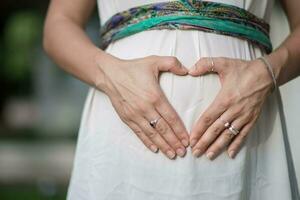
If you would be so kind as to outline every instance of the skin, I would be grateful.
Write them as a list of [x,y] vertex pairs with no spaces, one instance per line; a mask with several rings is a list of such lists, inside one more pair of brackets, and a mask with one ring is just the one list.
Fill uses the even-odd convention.
[[[237,59],[223,58],[213,58],[214,66],[214,70],[218,75],[220,79],[222,87],[213,102],[201,116],[194,125],[191,132],[190,139],[193,155],[198,157],[205,153],[209,159],[214,159],[226,149],[229,157],[234,158],[242,146],[256,121],[262,109],[263,104],[273,88],[272,78],[263,62],[257,59],[249,61]],[[300,1],[296,0],[282,0],[283,6],[287,14],[291,29],[291,34],[279,47],[266,57],[273,69],[278,85],[281,85],[300,75],[300,14],[298,10],[300,7]],[[188,73],[193,76],[199,76],[210,72],[212,65],[211,60],[207,58],[201,58]],[[229,122],[241,132],[235,138],[231,135],[229,130],[224,127],[225,122]]]
[[[160,72],[169,72],[180,76],[188,74],[188,69],[181,64],[176,57],[151,55],[146,57],[127,60],[121,59],[103,51],[93,44],[84,32],[84,28],[89,17],[95,5],[95,0],[52,0],[49,7],[44,27],[43,46],[48,55],[63,69],[74,76],[90,85],[95,87],[105,93],[109,97],[114,108],[122,121],[128,125],[136,135],[151,151],[156,152],[160,149],[169,159],[174,159],[176,155],[184,156],[186,152],[186,148],[189,144],[189,135],[182,121],[161,90],[158,80],[158,76]],[[150,126],[149,121],[155,119],[160,116],[161,118],[157,124],[155,129]]]
[[[227,146],[229,152],[237,153],[258,116],[262,106],[272,87],[272,80],[263,63],[257,60],[249,61],[225,58],[214,58],[215,70],[218,74],[222,84],[222,88],[214,101],[194,125],[190,138],[182,121],[163,93],[158,82],[159,72],[169,72],[180,76],[187,75],[198,76],[203,75],[210,70],[210,63],[207,58],[200,59],[195,65],[194,71],[186,69],[176,57],[151,55],[146,57],[127,60],[118,58],[103,51],[93,44],[84,32],[85,25],[95,5],[95,0],[52,0],[49,7],[44,28],[43,46],[48,55],[64,70],[84,82],[103,92],[109,97],[114,108],[122,121],[128,125],[145,146],[154,152],[161,150],[168,158],[173,159],[178,155],[184,156],[190,140],[197,139],[193,149],[194,154],[198,147],[203,152],[214,152],[213,159]],[[300,60],[300,40],[299,12],[295,9],[300,7],[298,0],[284,0],[283,4],[287,12],[292,31],[288,39],[277,49],[267,57],[274,69],[278,83],[282,84],[294,78],[300,74],[297,64]],[[228,131],[215,127],[225,126],[218,120],[221,115],[224,120],[232,122],[235,127],[241,130],[236,138],[229,138]],[[161,117],[155,129],[150,126],[148,122],[156,117]]]

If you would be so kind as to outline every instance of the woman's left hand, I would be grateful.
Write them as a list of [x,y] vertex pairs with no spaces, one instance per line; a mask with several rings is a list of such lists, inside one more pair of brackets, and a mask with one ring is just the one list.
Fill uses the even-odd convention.
[[[196,122],[191,131],[190,138],[190,142],[194,156],[198,157],[205,152],[209,159],[213,159],[223,151],[227,147],[228,154],[232,158],[236,155],[246,138],[251,128],[256,121],[261,111],[264,101],[271,91],[273,87],[273,82],[268,70],[263,62],[257,59],[249,61],[237,59],[218,57],[213,58],[201,58],[189,72],[190,75],[194,76],[205,75],[203,74],[214,72],[218,74],[222,85],[221,89],[212,103]],[[235,136],[229,129],[224,126],[228,121],[239,133]]]

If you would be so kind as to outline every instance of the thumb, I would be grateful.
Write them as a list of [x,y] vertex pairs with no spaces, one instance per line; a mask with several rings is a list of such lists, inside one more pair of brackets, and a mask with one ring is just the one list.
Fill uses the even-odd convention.
[[197,76],[204,75],[204,74],[217,72],[218,69],[215,64],[214,58],[210,57],[205,57],[207,58],[202,58],[196,62],[194,66],[191,69],[190,68],[188,73],[193,76]]
[[168,71],[178,75],[187,75],[188,73],[188,69],[184,66],[183,65],[176,57],[172,56],[164,56],[162,57],[161,57],[158,63],[158,71]]

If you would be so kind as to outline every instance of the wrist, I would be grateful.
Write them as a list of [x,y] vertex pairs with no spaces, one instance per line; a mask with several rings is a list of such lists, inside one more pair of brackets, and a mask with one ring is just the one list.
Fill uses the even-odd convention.
[[265,72],[268,71],[268,79],[271,80],[273,86],[273,90],[271,91],[274,91],[277,87],[277,82],[273,68],[270,63],[265,56],[262,56],[257,59],[260,60],[263,64],[264,66],[263,67],[265,70]]
[[107,73],[105,73],[105,72],[109,66],[111,66],[110,62],[111,63],[113,62],[114,58],[112,55],[105,52],[99,49],[97,49],[94,55],[93,60],[94,71],[93,76],[93,86],[98,89],[106,93],[107,89],[109,86],[109,78],[107,77]]
[[119,66],[121,61],[122,60],[110,54],[99,49],[95,52],[93,59],[94,70],[93,77],[93,86],[98,89],[108,94],[109,88],[111,88],[110,79],[111,74],[110,71],[114,66]]
[[266,58],[266,59],[270,64],[274,73],[275,78],[278,84],[278,86],[281,85],[282,73],[284,68],[287,64],[289,55],[288,52],[287,48],[286,48],[283,46],[277,49],[273,52],[271,54],[263,56]]
[[94,53],[93,61],[97,68],[100,68],[100,70],[105,70],[110,68],[110,66],[118,64],[123,60],[115,56],[100,49],[97,49]]

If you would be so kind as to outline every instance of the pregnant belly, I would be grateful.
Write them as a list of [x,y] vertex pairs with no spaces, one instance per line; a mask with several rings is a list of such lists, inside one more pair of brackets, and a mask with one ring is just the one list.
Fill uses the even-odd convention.
[[[88,159],[91,167],[91,181],[95,187],[112,176],[118,177],[126,183],[133,185],[141,190],[154,191],[173,195],[198,193],[215,192],[212,186],[218,183],[222,183],[226,186],[217,194],[237,193],[241,190],[244,170],[245,151],[240,152],[239,158],[232,160],[224,152],[213,163],[204,156],[197,158],[193,157],[189,147],[185,157],[170,160],[161,153],[155,154],[148,150],[127,125],[122,122],[112,106],[108,97],[103,93],[92,88],[87,99],[82,123],[83,127],[80,143],[80,149],[87,149],[89,153],[81,154]],[[235,38],[196,31],[164,30],[152,30],[133,35],[110,44],[106,52],[123,59],[132,59],[150,55],[175,56],[188,68],[192,67],[195,62],[202,57],[211,56],[215,57],[219,56],[246,59],[250,59],[256,56],[260,51],[254,48],[247,42]],[[192,126],[213,100],[221,87],[217,74],[211,74],[199,77],[185,76],[179,76],[165,71],[160,76],[159,83],[168,100],[178,113],[189,133]],[[156,183],[168,183],[174,183],[179,186],[170,187]],[[240,187],[228,188],[231,184],[225,184],[229,182]],[[154,185],[153,180],[157,181]]]
[[[246,41],[237,38],[198,31],[196,30],[151,30],[139,33],[117,41],[111,44],[106,51],[115,56],[124,59],[132,59],[151,55],[170,56],[176,56],[187,68],[191,68],[201,57],[226,57],[246,59],[251,59],[259,51]],[[189,75],[183,76],[176,75],[169,72],[162,72],[159,81],[160,86],[170,102],[180,116],[189,131],[196,120],[200,115],[209,105],[213,100],[220,88],[220,82],[217,74],[211,74],[203,76],[193,77]]]

